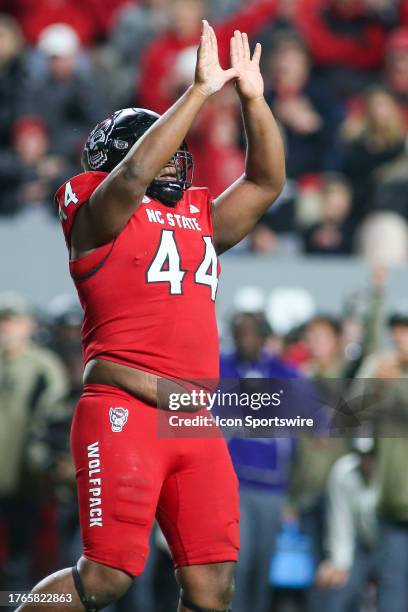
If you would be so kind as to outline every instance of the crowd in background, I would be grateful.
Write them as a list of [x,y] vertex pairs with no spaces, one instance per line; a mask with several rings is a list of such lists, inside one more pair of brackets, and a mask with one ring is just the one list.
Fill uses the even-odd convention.
[[[318,313],[282,335],[273,330],[268,316],[257,310],[236,310],[222,338],[221,375],[224,379],[287,379],[295,385],[303,383],[295,396],[296,410],[303,411],[309,385],[320,385],[327,404],[338,408],[340,398],[369,397],[369,411],[374,403],[376,414],[397,423],[390,436],[372,426],[362,434],[354,427],[353,414],[359,414],[360,408],[351,410],[339,410],[346,418],[346,427],[338,423],[335,430],[274,437],[260,439],[226,432],[233,463],[240,482],[241,546],[234,605],[234,612],[408,612],[408,487],[405,468],[408,463],[407,425],[408,409],[408,310],[403,305],[385,317],[386,277],[382,270],[375,271],[371,289],[348,301],[340,318]],[[19,295],[8,293],[0,295],[0,589],[27,590],[38,578],[62,566],[71,566],[81,554],[74,472],[69,449],[69,432],[72,415],[81,391],[82,377],[81,333],[82,311],[72,296],[55,297],[46,310],[34,312]],[[108,611],[163,612],[176,608],[178,593],[169,552],[160,530],[156,527],[151,539],[151,551],[146,570],[123,600]],[[357,387],[368,376],[370,385],[365,391]]]
[[[262,67],[268,101],[280,125],[286,143],[288,182],[283,195],[236,252],[331,254],[363,253],[372,259],[398,263],[408,259],[408,158],[406,152],[408,108],[408,2],[404,0],[178,0],[0,0],[0,215],[9,216],[46,207],[53,215],[52,200],[57,185],[79,170],[80,152],[91,127],[115,109],[129,106],[142,106],[163,113],[191,82],[202,17],[210,17],[218,36],[221,62],[225,67],[229,60],[229,39],[235,28],[247,31],[252,40],[261,40],[263,47]],[[188,140],[196,162],[195,183],[207,185],[215,197],[243,172],[244,142],[237,99],[231,86],[210,101],[193,127]]]

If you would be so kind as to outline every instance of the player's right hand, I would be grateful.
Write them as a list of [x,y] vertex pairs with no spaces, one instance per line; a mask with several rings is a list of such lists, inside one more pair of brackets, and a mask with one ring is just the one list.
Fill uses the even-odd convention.
[[226,70],[222,69],[219,62],[217,38],[213,29],[205,19],[203,25],[200,44],[197,55],[197,61],[195,75],[195,86],[206,96],[210,96],[217,92],[228,82],[238,77],[238,72],[233,68]]

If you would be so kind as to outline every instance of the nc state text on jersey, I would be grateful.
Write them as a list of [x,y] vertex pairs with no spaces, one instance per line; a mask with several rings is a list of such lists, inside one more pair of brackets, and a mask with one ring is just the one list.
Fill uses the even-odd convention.
[[202,230],[197,220],[197,219],[178,214],[168,212],[163,214],[162,211],[145,208],[147,216],[149,222],[156,223],[163,225],[167,225],[170,227],[177,227],[201,232]]

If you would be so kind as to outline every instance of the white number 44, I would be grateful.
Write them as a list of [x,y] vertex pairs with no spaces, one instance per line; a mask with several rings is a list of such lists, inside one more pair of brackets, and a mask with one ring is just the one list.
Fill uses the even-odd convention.
[[[182,282],[186,273],[181,267],[181,261],[174,235],[173,230],[163,230],[159,247],[151,264],[147,272],[147,283],[169,282],[170,294],[175,295],[182,295]],[[195,283],[209,286],[211,290],[211,300],[215,300],[218,285],[217,264],[217,255],[210,237],[206,236],[203,238],[206,248],[203,261],[200,264],[195,274]]]

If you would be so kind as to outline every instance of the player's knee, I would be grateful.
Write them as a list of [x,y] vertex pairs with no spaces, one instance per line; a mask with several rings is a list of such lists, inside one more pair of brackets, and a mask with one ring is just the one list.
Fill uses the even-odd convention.
[[82,557],[77,564],[79,582],[76,586],[82,602],[87,604],[87,610],[100,609],[115,601],[124,595],[131,585],[133,580],[128,574],[119,570],[86,559]]
[[221,565],[215,571],[211,581],[212,583],[212,589],[216,596],[222,608],[226,608],[230,606],[232,601],[234,589],[234,564],[229,564],[229,567],[224,567]]
[[231,605],[234,589],[234,579],[235,563],[218,563],[206,565],[185,567],[177,571],[177,577],[184,599],[204,609],[211,609],[224,610],[228,609]]

